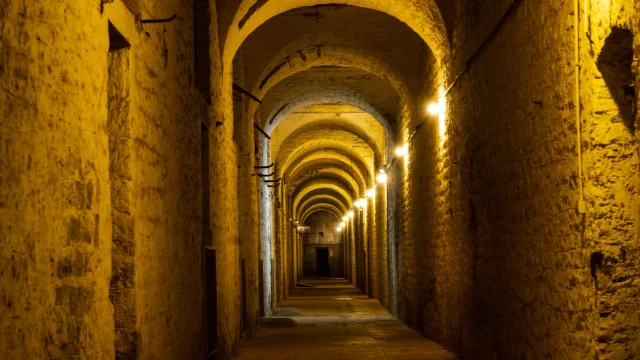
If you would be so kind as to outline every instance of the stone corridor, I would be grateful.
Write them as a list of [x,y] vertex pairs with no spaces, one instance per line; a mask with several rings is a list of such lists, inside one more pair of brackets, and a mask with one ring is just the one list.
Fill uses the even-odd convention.
[[620,360],[640,359],[640,56],[640,0],[0,0],[0,359],[138,360],[317,359]]
[[445,350],[435,342],[428,340],[393,317],[379,302],[364,295],[345,280],[312,278],[303,280],[304,283],[315,287],[300,287],[293,290],[290,295],[274,312],[282,314],[262,322],[262,328],[256,337],[243,343],[236,358],[240,360],[276,359],[280,360],[307,359],[311,360],[331,358],[336,360],[359,359],[384,359],[457,360],[456,356]]

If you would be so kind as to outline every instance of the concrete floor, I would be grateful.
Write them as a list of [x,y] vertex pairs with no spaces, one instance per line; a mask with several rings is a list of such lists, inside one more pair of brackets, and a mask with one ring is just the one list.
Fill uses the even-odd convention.
[[353,359],[402,359],[453,360],[457,358],[438,344],[423,337],[394,318],[378,302],[363,295],[360,291],[341,279],[304,279],[303,283],[316,286],[311,288],[298,288],[274,311],[278,316],[263,321],[263,325],[254,338],[243,343],[237,359],[251,360],[256,359],[276,359],[280,360],[299,359],[311,360],[316,359],[330,360]]

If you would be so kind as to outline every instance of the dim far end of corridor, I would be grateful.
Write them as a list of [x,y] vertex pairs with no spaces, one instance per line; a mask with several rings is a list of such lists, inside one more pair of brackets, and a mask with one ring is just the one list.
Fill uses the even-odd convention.
[[144,360],[311,359],[640,360],[640,162],[639,158],[640,2],[632,0],[89,0],[0,0],[0,360]]

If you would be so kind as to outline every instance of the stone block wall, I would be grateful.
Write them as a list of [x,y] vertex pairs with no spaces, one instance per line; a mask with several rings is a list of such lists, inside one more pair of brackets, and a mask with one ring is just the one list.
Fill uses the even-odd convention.
[[[117,358],[202,358],[201,191],[199,132],[207,112],[202,112],[204,100],[193,85],[193,28],[190,20],[144,26],[138,32],[133,13],[117,0],[106,4],[70,2],[53,4],[33,1],[0,3],[2,27],[0,64],[2,115],[0,134],[2,140],[0,207],[3,270],[0,279],[3,323],[0,353],[12,359],[52,358],[114,359],[117,347],[134,351],[118,351]],[[142,18],[179,14],[180,19],[192,18],[191,4],[183,0],[141,5]],[[109,61],[109,20],[131,45],[121,61]],[[122,75],[125,82],[112,80]],[[115,94],[128,99],[116,99]]]
[[[108,41],[106,20],[101,17],[98,3],[65,2],[55,7],[33,1],[1,1],[0,6],[0,218],[0,337],[0,354],[10,359],[59,358],[113,359],[114,355],[113,311],[108,295],[111,273],[111,206],[109,186],[106,88]],[[83,28],[62,26],[68,22],[84,23]]]
[[200,152],[201,123],[209,123],[200,111],[206,101],[194,86],[194,65],[195,61],[193,21],[182,21],[178,19],[193,19],[192,2],[171,1],[159,3],[141,2],[141,18],[168,18],[175,13],[180,18],[165,24],[143,24],[136,40],[132,40],[132,105],[131,116],[133,149],[132,153],[133,215],[135,219],[134,236],[136,244],[135,273],[138,339],[138,358],[194,358],[203,356],[203,336],[202,225],[202,180]]
[[638,33],[640,29],[637,19],[638,9],[633,10],[633,2],[625,1],[602,2],[596,1],[591,3],[591,13],[589,18],[583,20],[582,31],[589,35],[590,41],[582,43],[585,48],[581,53],[583,65],[581,73],[583,83],[581,95],[583,101],[582,134],[584,173],[584,191],[587,209],[584,221],[584,259],[589,259],[591,280],[590,285],[593,308],[590,325],[594,330],[600,358],[609,359],[640,356],[640,338],[635,334],[640,324],[637,313],[640,304],[637,299],[638,261],[636,255],[640,250],[638,246],[639,199],[638,194],[640,184],[637,134],[638,116],[638,59],[640,52]]
[[212,101],[210,123],[210,155],[211,161],[210,178],[211,184],[218,184],[211,189],[211,222],[212,236],[211,247],[216,250],[217,261],[218,307],[218,356],[224,359],[229,357],[238,350],[241,333],[241,288],[239,259],[241,255],[241,245],[239,240],[238,203],[238,175],[239,165],[238,146],[234,140],[235,130],[234,124],[232,88],[233,81],[232,72],[226,72],[222,69],[217,10],[217,1],[210,0],[211,22],[210,36],[211,80]]
[[[503,1],[488,3],[468,1],[459,4],[448,74],[442,72],[441,64],[425,64],[425,87],[416,102],[418,108],[438,99],[439,84],[446,88],[474,57],[446,98],[447,111],[443,130],[437,118],[429,118],[410,145],[410,155],[401,166],[396,164],[392,187],[403,194],[397,215],[399,314],[407,323],[466,358],[551,358],[574,359],[599,358],[635,358],[638,353],[636,284],[637,220],[638,160],[635,127],[638,120],[632,105],[637,102],[632,85],[637,82],[638,32],[636,3],[628,1],[581,1],[579,30],[580,44],[580,106],[576,103],[575,43],[573,34],[576,14],[573,2],[518,1],[493,38],[482,44],[513,2]],[[576,112],[579,108],[586,214],[578,212],[579,188]],[[627,56],[614,64],[601,56],[609,44],[615,56]],[[399,142],[414,129],[415,122],[402,125]],[[628,33],[612,43],[610,35],[626,29]]]

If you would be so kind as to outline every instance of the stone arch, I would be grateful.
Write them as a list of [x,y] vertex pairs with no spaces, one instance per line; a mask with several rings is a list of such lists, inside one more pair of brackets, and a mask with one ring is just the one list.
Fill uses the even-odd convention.
[[291,161],[295,154],[302,151],[307,152],[313,149],[331,148],[344,149],[357,157],[366,164],[369,169],[380,163],[380,154],[375,151],[368,142],[361,137],[351,132],[335,128],[330,131],[330,137],[327,136],[327,131],[323,129],[316,129],[309,131],[305,131],[293,135],[286,139],[276,160],[276,164],[283,169],[287,169]]
[[299,218],[300,218],[301,224],[304,224],[307,219],[313,214],[322,211],[329,212],[334,215],[339,219],[343,216],[344,216],[344,213],[339,212],[331,206],[324,204],[318,204],[311,208],[310,208],[303,213]]
[[350,153],[345,153],[334,150],[336,149],[328,150],[322,149],[301,154],[292,162],[296,166],[291,166],[284,171],[285,179],[293,176],[289,174],[293,174],[301,170],[303,166],[322,163],[331,164],[338,164],[350,170],[351,175],[355,178],[357,182],[371,185],[372,180],[370,174],[365,164],[358,159],[354,159]]
[[267,124],[263,124],[266,132],[270,134],[279,122],[295,111],[308,106],[320,104],[335,104],[350,105],[368,113],[377,120],[383,127],[387,131],[391,130],[389,123],[385,117],[372,103],[369,99],[362,94],[347,86],[333,85],[314,86],[298,87],[287,94],[279,103],[268,116]]
[[296,8],[327,4],[341,4],[355,6],[380,11],[398,19],[416,32],[430,48],[437,60],[444,63],[449,56],[450,48],[446,26],[438,6],[435,0],[416,1],[412,0],[397,0],[393,1],[385,0],[243,0],[227,33],[223,50],[223,63],[225,68],[229,69],[232,61],[241,44],[252,32],[269,19],[277,15]]
[[[349,176],[349,174],[339,170],[328,169],[320,173],[318,177],[326,179],[335,179],[340,181],[347,185],[349,189],[353,191],[357,194],[361,194],[360,193],[365,190],[358,185],[353,178]],[[288,186],[293,191],[300,186],[307,182],[317,177],[313,177],[300,180],[295,186]]]
[[344,185],[338,182],[325,179],[321,179],[324,181],[318,181],[319,179],[313,179],[317,181],[308,183],[297,190],[292,196],[293,202],[293,208],[294,213],[298,213],[299,205],[303,200],[304,202],[306,196],[312,197],[311,196],[321,193],[332,193],[337,196],[340,196],[344,204],[347,204],[347,208],[351,207],[350,205],[355,201],[356,197],[354,193],[345,190]]
[[324,161],[328,163],[335,161],[342,163],[349,166],[361,180],[365,184],[371,183],[371,172],[367,166],[366,163],[349,151],[344,151],[341,149],[332,148],[334,149],[312,149],[308,151],[299,153],[300,154],[291,159],[291,163],[296,165],[284,169],[284,174],[292,173],[305,163],[313,161],[319,163]]
[[339,199],[335,197],[330,194],[316,194],[306,199],[301,203],[299,207],[299,211],[295,213],[300,220],[300,215],[306,211],[310,208],[315,206],[328,205],[340,210],[339,212],[343,214],[343,217],[349,209],[348,204],[343,204]]
[[[382,60],[382,55],[368,48],[363,44],[354,44],[344,39],[332,36],[307,36],[289,44],[268,63],[253,89],[253,94],[262,99],[272,87],[288,77],[315,67],[334,66],[356,68],[363,70],[384,80],[398,95],[402,104],[408,104],[407,108],[411,109],[411,96],[408,85],[403,75],[392,65]],[[255,102],[249,105],[248,113],[250,118],[254,117],[258,106]],[[302,52],[304,56],[304,60],[300,57],[291,57],[290,54]]]
[[[350,174],[342,169],[333,167],[328,167],[318,171],[318,176],[326,178],[328,177],[341,179],[343,181],[348,184],[351,188],[355,189],[356,193],[361,194],[366,190],[363,184],[359,184]],[[309,179],[306,177],[299,178],[291,178],[291,184],[301,183],[302,184]],[[295,189],[297,185],[291,185],[291,189]]]

